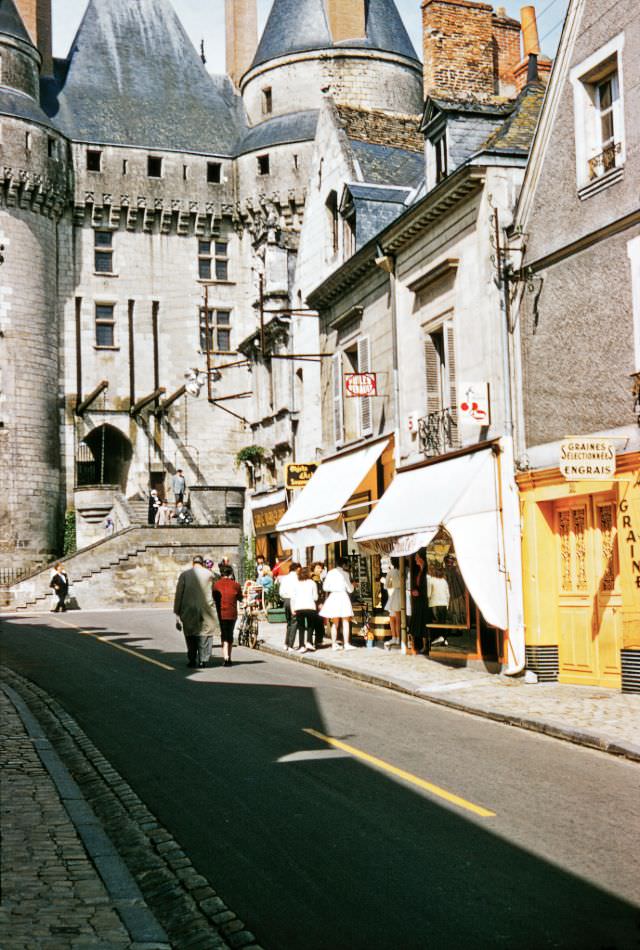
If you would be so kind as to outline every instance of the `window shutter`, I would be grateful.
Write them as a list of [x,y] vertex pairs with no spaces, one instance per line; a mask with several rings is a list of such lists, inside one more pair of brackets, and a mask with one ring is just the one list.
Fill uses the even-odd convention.
[[[373,431],[372,408],[372,401],[371,397],[362,397],[358,399],[359,407],[359,420],[360,436],[370,435]],[[371,373],[370,339],[367,335],[358,339],[357,344],[357,353],[358,373]]]
[[457,426],[457,387],[456,366],[454,336],[454,331],[453,322],[448,322],[445,327],[445,335],[446,347],[445,364],[448,383],[449,405],[453,421]]
[[427,414],[435,413],[441,410],[441,389],[440,380],[441,364],[440,355],[431,334],[427,334],[425,338],[425,370],[426,374]]
[[338,352],[332,356],[333,390],[333,404],[334,432],[335,444],[338,445],[344,441],[344,416],[343,391],[342,353]]

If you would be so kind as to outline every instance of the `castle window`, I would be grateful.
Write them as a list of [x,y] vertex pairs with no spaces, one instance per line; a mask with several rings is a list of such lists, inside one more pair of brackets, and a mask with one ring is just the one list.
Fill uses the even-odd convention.
[[448,175],[447,147],[446,134],[442,134],[437,140],[433,142],[433,150],[435,162],[435,166],[436,184],[441,181]]
[[56,158],[56,140],[53,136],[48,136],[47,144],[48,158]]
[[96,230],[94,233],[95,244],[94,255],[95,273],[113,274],[113,232],[106,230]]
[[293,166],[296,171],[299,169],[299,158],[298,154],[294,154],[293,157]]
[[29,130],[25,134],[25,148],[27,152],[30,152],[32,148],[32,134]]
[[147,163],[147,175],[151,178],[162,178],[162,158],[155,156],[148,156]]
[[270,175],[270,159],[268,154],[258,156],[257,162],[258,166],[258,174],[262,176]]
[[183,167],[183,180],[187,182],[189,175],[189,169],[188,165],[184,164]]
[[262,111],[263,115],[268,115],[272,113],[273,109],[273,104],[272,87],[266,87],[262,89]]
[[221,171],[222,167],[220,162],[207,162],[207,182],[210,183],[221,184]]
[[101,348],[113,348],[115,344],[115,306],[112,304],[95,304],[95,311],[96,347]]
[[204,280],[229,281],[228,261],[228,243],[224,241],[198,241],[198,263],[199,279]]
[[125,159],[122,162],[122,176],[126,176],[128,172],[128,161],[129,160]]
[[208,309],[208,320],[205,316],[205,308],[200,308],[200,346],[203,351],[209,350],[213,352],[226,353],[232,352],[231,347],[231,311],[227,309]]
[[86,167],[87,171],[96,172],[100,172],[101,170],[102,150],[88,149],[86,153]]

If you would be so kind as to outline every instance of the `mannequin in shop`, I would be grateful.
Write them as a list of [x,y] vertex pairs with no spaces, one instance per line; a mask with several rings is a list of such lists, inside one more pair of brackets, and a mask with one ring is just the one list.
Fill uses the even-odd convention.
[[320,611],[320,616],[330,620],[331,626],[332,649],[336,651],[341,649],[338,639],[338,628],[341,622],[344,650],[356,649],[350,642],[350,624],[353,618],[353,609],[350,596],[355,590],[349,574],[349,564],[348,560],[342,560],[338,565],[327,573],[323,583],[323,589],[328,594],[327,598]]

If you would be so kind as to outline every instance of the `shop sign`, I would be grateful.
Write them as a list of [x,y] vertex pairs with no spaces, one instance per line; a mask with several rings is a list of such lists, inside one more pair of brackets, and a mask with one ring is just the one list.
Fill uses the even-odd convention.
[[616,453],[614,440],[604,439],[586,439],[578,437],[564,440],[560,444],[560,457],[559,468],[564,478],[568,480],[608,480],[614,477],[616,468]]
[[285,484],[287,489],[296,489],[305,487],[317,469],[319,463],[288,463],[285,468]]
[[462,382],[460,386],[460,395],[457,406],[459,422],[469,425],[480,426],[488,426],[490,422],[489,387],[488,382]]
[[284,502],[271,506],[253,510],[253,516],[255,532],[257,536],[268,534],[273,532],[277,524],[287,511],[287,504]]
[[350,397],[361,398],[378,396],[377,373],[353,373],[344,375],[346,396]]

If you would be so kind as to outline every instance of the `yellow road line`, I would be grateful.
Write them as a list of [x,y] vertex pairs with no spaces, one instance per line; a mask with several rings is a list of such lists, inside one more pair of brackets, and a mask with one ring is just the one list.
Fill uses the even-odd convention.
[[148,663],[169,671],[175,671],[174,667],[170,666],[146,656],[141,653],[116,643],[105,637],[101,636],[90,630],[84,630],[75,625],[56,617],[58,622],[71,629],[75,630],[82,635],[89,636],[99,641]]
[[416,786],[459,807],[471,812],[481,817],[495,817],[496,813],[471,802],[421,778],[341,741],[325,735],[311,728],[304,728],[304,732],[369,764]]

